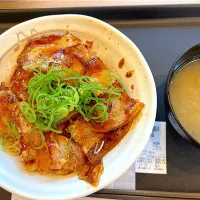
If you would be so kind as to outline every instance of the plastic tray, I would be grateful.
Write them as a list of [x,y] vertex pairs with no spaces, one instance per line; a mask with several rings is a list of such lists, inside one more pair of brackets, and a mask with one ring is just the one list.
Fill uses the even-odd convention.
[[[167,121],[164,99],[164,90],[166,78],[170,68],[176,57],[188,48],[196,43],[200,42],[200,5],[179,5],[177,6],[163,6],[121,7],[101,8],[75,8],[47,9],[13,10],[0,10],[0,31],[3,32],[13,25],[32,18],[51,14],[72,13],[90,15],[106,21],[117,28],[131,39],[139,48],[148,62],[154,77],[156,83],[158,99],[157,121]],[[193,199],[200,198],[200,150],[192,146],[181,138],[175,131],[169,123],[167,123],[167,175],[141,174],[136,175],[136,191],[110,190],[102,190],[90,196],[120,199],[170,199]],[[10,194],[0,189],[0,199],[5,200],[10,200]]]

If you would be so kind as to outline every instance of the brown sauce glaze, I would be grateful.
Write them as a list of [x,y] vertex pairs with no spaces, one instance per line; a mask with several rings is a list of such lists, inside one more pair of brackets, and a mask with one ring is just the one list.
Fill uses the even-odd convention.
[[129,78],[134,74],[134,70],[131,70],[126,73],[126,77]]
[[28,83],[31,77],[35,76],[34,75],[33,71],[29,71],[25,70],[21,67],[17,67],[17,68],[11,80],[11,88],[14,93],[18,95],[18,97],[19,97],[24,100],[28,100],[28,91],[26,85],[28,85]]
[[125,59],[123,58],[119,61],[118,66],[119,68],[123,68],[125,61]]

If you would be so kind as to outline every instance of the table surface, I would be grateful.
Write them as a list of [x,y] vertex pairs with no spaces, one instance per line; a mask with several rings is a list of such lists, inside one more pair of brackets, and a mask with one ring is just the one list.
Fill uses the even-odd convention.
[[141,1],[135,0],[100,0],[50,0],[1,0],[0,5],[0,9],[6,9],[27,8],[52,8],[73,7],[77,7],[98,6],[118,6],[139,5],[147,5],[154,4],[152,5],[159,4],[178,4],[182,3],[189,4],[196,3],[199,1],[197,0],[139,0]]
[[[156,85],[158,97],[158,109],[156,119],[158,121],[166,121],[166,113],[164,101],[164,90],[166,78],[170,68],[175,59],[179,55],[189,47],[200,42],[200,18],[194,19],[190,18],[188,19],[152,20],[133,20],[109,21],[107,22],[114,26],[130,38],[139,48],[148,62],[154,77]],[[175,192],[196,193],[196,196],[200,197],[200,159],[200,151],[189,144],[178,135],[169,123],[167,125],[167,175],[143,174],[136,174],[136,190]],[[0,199],[10,200],[10,194],[0,189]],[[0,24],[0,31],[4,31],[12,24]],[[166,193],[167,196],[174,195],[170,193]],[[154,192],[149,192],[155,196]],[[195,197],[192,194],[191,197]]]

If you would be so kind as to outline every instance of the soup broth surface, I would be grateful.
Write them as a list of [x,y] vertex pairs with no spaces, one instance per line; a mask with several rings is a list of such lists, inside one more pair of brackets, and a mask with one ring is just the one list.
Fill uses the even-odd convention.
[[194,61],[189,63],[176,72],[176,73],[172,79],[172,81],[170,85],[170,97],[172,105],[177,117],[184,128],[192,135],[194,139],[200,141],[200,60],[196,60]]

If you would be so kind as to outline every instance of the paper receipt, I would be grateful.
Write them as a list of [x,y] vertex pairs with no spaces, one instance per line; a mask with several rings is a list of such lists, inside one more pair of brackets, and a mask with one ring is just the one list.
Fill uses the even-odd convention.
[[150,138],[145,148],[135,163],[135,171],[138,173],[150,173],[161,174],[165,174],[167,173],[166,164],[166,122],[155,122]]

